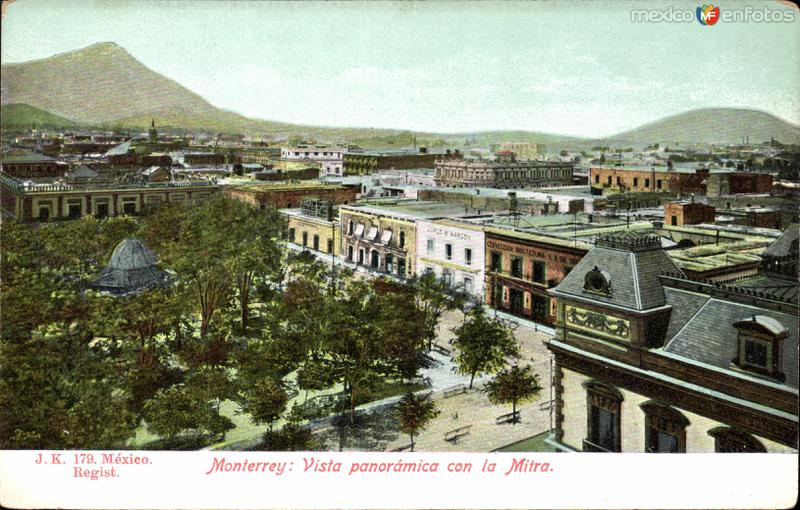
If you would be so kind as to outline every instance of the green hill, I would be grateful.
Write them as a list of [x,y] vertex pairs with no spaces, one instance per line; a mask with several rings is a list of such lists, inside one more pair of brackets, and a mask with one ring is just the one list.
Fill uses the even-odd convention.
[[772,138],[784,143],[800,144],[800,127],[771,114],[753,109],[729,108],[705,108],[690,111],[668,117],[610,137],[608,141],[619,143],[623,142],[636,144],[662,142],[740,143],[748,137],[751,143],[768,141]]
[[[399,147],[411,145],[412,133],[406,130],[307,126],[253,119],[215,107],[201,97],[177,83],[149,69],[115,43],[99,43],[82,49],[52,56],[41,60],[2,65],[0,92],[4,111],[14,105],[27,105],[45,114],[82,124],[112,128],[146,128],[154,117],[159,127],[193,131],[239,133],[278,139],[298,136],[308,139],[357,143],[369,147]],[[584,148],[596,145],[646,144],[665,142],[736,143],[748,137],[751,142],[760,142],[774,138],[785,143],[800,143],[800,128],[768,113],[749,109],[705,108],[664,118],[608,138],[590,139],[527,131],[497,131],[454,133],[413,133],[421,146],[462,145],[467,141],[482,144],[504,141],[530,141],[546,145],[549,150],[564,148]],[[29,125],[34,114],[11,109],[10,118]]]
[[10,104],[0,107],[0,127],[4,130],[30,130],[34,125],[38,128],[46,128],[55,129],[75,127],[77,123],[69,119],[26,104]]

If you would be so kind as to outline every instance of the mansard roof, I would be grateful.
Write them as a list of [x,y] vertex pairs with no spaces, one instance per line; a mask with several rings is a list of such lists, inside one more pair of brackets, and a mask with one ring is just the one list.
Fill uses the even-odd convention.
[[[661,307],[667,304],[659,276],[664,271],[683,275],[680,270],[663,250],[658,236],[653,234],[629,231],[599,237],[595,245],[561,283],[550,291],[557,297],[595,302],[599,305],[611,305],[638,311],[644,311]],[[598,292],[592,289],[587,278],[593,271],[601,273],[608,281],[608,292]]]

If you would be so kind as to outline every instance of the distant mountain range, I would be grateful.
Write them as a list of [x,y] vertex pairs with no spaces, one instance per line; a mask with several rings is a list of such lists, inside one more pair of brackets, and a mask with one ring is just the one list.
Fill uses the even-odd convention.
[[[0,84],[2,128],[11,129],[37,124],[52,127],[90,126],[112,128],[145,128],[154,117],[159,127],[166,128],[233,133],[282,138],[294,135],[325,140],[344,140],[376,146],[410,145],[412,133],[405,130],[357,128],[333,128],[298,125],[250,118],[214,106],[198,95],[172,80],[152,71],[115,43],[100,43],[82,49],[34,61],[2,65]],[[735,108],[704,108],[668,117],[607,138],[590,139],[527,131],[503,131],[464,133],[414,133],[420,143],[463,143],[467,139],[484,142],[528,140],[552,147],[578,148],[593,145],[636,145],[665,142],[736,143],[748,137],[752,143],[774,138],[782,142],[800,144],[800,128],[766,112]]]

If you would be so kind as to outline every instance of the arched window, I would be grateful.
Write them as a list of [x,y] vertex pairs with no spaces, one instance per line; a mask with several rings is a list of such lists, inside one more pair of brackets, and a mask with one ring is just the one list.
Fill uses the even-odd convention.
[[729,427],[717,427],[708,432],[715,440],[715,452],[720,453],[766,453],[766,449],[760,441],[748,434]]
[[354,230],[354,223],[351,219],[348,223],[348,234],[351,235],[353,234]]
[[686,453],[686,434],[685,430],[689,423],[688,419],[684,415],[670,407],[654,401],[648,401],[640,405],[645,414],[645,451],[649,453]]
[[614,388],[595,381],[588,381],[583,385],[587,393],[587,437],[583,443],[583,450],[591,452],[621,452],[621,433],[620,429],[621,417],[621,403],[623,399],[621,393]]
[[399,234],[399,246],[400,248],[404,248],[405,246],[405,232],[401,231]]

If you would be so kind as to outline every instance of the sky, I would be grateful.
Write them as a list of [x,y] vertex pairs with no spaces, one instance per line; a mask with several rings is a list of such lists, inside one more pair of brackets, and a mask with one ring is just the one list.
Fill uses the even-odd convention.
[[[756,108],[800,125],[800,12],[775,1],[719,2],[720,11],[770,10],[790,13],[794,21],[762,23],[725,20],[704,27],[693,15],[701,2],[623,1],[572,2],[289,2],[122,0],[17,0],[5,8],[2,24],[2,63],[37,59],[104,41],[114,41],[147,66],[199,94],[216,106],[256,118],[324,126],[382,127],[434,132],[461,132],[514,129],[593,137],[607,136],[690,109],[719,106]],[[651,10],[660,22],[634,22],[632,10]],[[679,11],[693,16],[685,22],[663,20]]]

